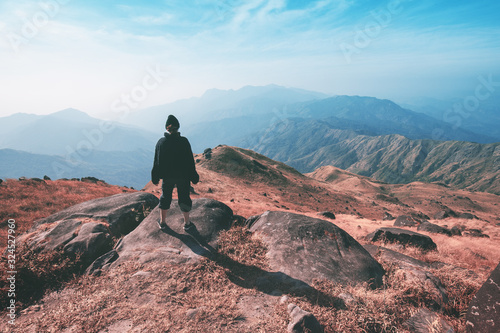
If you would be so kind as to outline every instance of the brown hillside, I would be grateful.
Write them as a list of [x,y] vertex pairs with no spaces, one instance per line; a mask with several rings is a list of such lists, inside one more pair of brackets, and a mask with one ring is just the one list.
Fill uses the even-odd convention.
[[[445,185],[416,182],[404,185],[389,184],[358,175],[330,166],[322,167],[309,174],[303,175],[285,164],[277,162],[250,150],[227,146],[218,146],[212,150],[211,157],[201,154],[195,156],[198,173],[200,174],[200,183],[193,186],[197,196],[212,198],[223,202],[232,208],[236,214],[246,217],[262,213],[267,210],[283,210],[304,213],[315,213],[325,211],[330,211],[336,214],[346,214],[373,220],[380,220],[387,211],[395,217],[406,214],[427,215],[430,219],[439,211],[448,208],[459,214],[470,213],[482,220],[493,224],[500,223],[499,197],[493,194],[454,189]],[[143,190],[161,195],[161,187],[148,183]]]
[[464,213],[470,213],[487,222],[495,224],[500,222],[500,209],[498,205],[500,201],[498,195],[482,192],[473,192],[453,188],[444,184],[416,182],[408,184],[388,184],[355,174],[330,166],[322,167],[306,175],[328,184],[334,189],[356,197],[359,202],[370,202],[377,206],[381,206],[388,212],[395,216],[403,214],[422,213],[432,218],[438,212],[448,208],[459,214]]
[[[305,176],[283,163],[274,161],[250,150],[227,146],[218,146],[212,150],[211,158],[200,154],[195,156],[197,170],[200,175],[200,182],[193,186],[198,196],[212,198],[221,201],[231,207],[236,215],[247,217],[261,213],[267,210],[289,210],[302,213],[327,211],[360,215],[373,218],[382,216],[384,210],[380,207],[373,207],[368,203],[359,201],[356,197],[334,188],[330,185]],[[161,187],[148,183],[143,190],[161,195]]]
[[32,226],[34,221],[48,216],[73,205],[93,199],[112,195],[125,192],[134,192],[134,190],[122,187],[107,184],[101,181],[95,183],[91,182],[71,180],[34,180],[30,179],[24,180],[7,179],[0,186],[0,249],[6,248],[7,240],[7,221],[13,218],[16,222],[16,230],[17,234],[21,234],[27,230]]
[[[212,260],[205,259],[194,265],[132,261],[102,275],[77,278],[61,290],[48,292],[41,301],[21,310],[16,325],[23,332],[65,331],[70,332],[134,332],[284,332],[290,320],[286,309],[287,303],[294,303],[315,315],[327,332],[409,332],[404,323],[414,314],[431,303],[429,292],[405,277],[406,272],[395,268],[392,264],[383,264],[386,271],[384,288],[372,290],[362,285],[345,287],[323,280],[314,281],[312,285],[317,292],[311,295],[284,291],[283,297],[262,292],[256,287],[260,272],[270,270],[265,244],[247,229],[237,226],[221,234],[217,257]],[[500,236],[498,196],[485,193],[464,191],[437,184],[413,183],[405,185],[391,185],[355,175],[336,168],[325,167],[305,176],[285,165],[248,150],[218,145],[211,153],[194,156],[201,181],[194,186],[193,198],[212,198],[227,204],[236,214],[248,217],[269,210],[283,210],[316,217],[318,211],[335,212],[336,218],[333,222],[364,245],[366,235],[378,228],[392,226],[395,221],[381,220],[386,212],[396,216],[403,214],[428,215],[433,223],[450,227],[458,225],[466,229],[479,228],[488,238],[450,236],[420,231],[434,240],[438,248],[436,252],[424,253],[414,248],[388,244],[378,244],[420,260],[430,265],[439,262],[446,263],[428,269],[440,279],[447,291],[450,302],[441,309],[438,316],[449,322],[456,332],[465,332],[465,313],[471,298],[500,259],[498,248]],[[471,219],[455,217],[438,220],[431,219],[435,213],[446,208],[461,213],[467,212],[479,218]],[[354,302],[345,308],[335,308],[340,295],[350,294]],[[159,196],[162,190],[149,182],[143,190]],[[34,199],[33,204],[41,210],[48,196],[44,194]],[[77,201],[81,202],[87,193],[83,191]],[[2,197],[2,203],[15,193]],[[455,266],[473,270],[472,274]],[[59,183],[62,190],[65,183]]]

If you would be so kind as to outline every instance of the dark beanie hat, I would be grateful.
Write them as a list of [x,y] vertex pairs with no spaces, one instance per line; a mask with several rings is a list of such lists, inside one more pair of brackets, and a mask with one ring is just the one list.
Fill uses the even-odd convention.
[[180,128],[180,125],[178,120],[175,116],[171,115],[169,115],[165,126],[166,128],[169,125],[171,125],[177,128]]

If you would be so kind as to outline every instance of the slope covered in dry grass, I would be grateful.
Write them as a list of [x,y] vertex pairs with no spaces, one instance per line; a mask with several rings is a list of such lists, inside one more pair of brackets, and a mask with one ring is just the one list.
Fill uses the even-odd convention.
[[[105,328],[121,332],[230,332],[284,332],[289,321],[286,305],[292,302],[315,315],[328,332],[407,332],[404,322],[421,308],[433,302],[427,290],[409,282],[392,265],[385,265],[386,275],[383,288],[374,291],[363,285],[343,286],[327,281],[315,280],[309,293],[298,293],[284,286],[274,286],[267,291],[259,287],[257,281],[260,274],[269,271],[264,244],[242,227],[235,227],[220,236],[219,254],[213,260],[202,259],[196,264],[179,266],[167,264],[130,262],[99,276],[77,278],[60,290],[49,292],[41,301],[23,310],[16,327],[21,332],[99,332]],[[364,236],[380,227],[392,226],[393,222],[381,220],[384,213],[389,212],[395,216],[420,212],[431,216],[444,205],[459,212],[470,212],[481,219],[448,218],[431,222],[441,225],[480,229],[491,238],[454,237],[427,233],[437,244],[439,251],[424,253],[410,247],[405,248],[392,244],[378,244],[429,263],[442,262],[449,265],[431,270],[446,287],[450,301],[439,313],[440,317],[448,321],[458,333],[466,331],[464,314],[471,298],[499,261],[500,227],[496,225],[499,215],[498,196],[477,192],[458,191],[442,185],[418,183],[403,185],[389,185],[339,171],[331,178],[330,170],[315,179],[300,174],[284,165],[244,149],[222,146],[214,149],[211,158],[200,155],[196,157],[201,180],[194,188],[193,198],[206,197],[222,201],[244,218],[271,210],[285,210],[318,218],[317,212],[328,210],[335,213],[336,219],[331,221],[362,243],[366,243]],[[353,302],[341,307],[340,296],[347,293],[352,296]],[[160,195],[160,188],[148,183],[145,190]],[[453,265],[471,270],[476,274],[454,269]],[[282,294],[273,294],[271,289],[280,289]],[[437,329],[439,322],[429,324]]]
[[[222,234],[218,255],[214,260],[204,259],[195,264],[178,266],[151,262],[144,264],[130,262],[98,277],[88,276],[75,280],[64,289],[47,295],[42,304],[30,306],[18,320],[17,327],[21,332],[99,332],[104,328],[114,329],[121,332],[225,332],[283,332],[289,321],[286,305],[291,302],[314,314],[325,328],[325,332],[407,332],[404,323],[409,317],[430,302],[430,296],[425,290],[407,282],[399,273],[388,266],[384,267],[387,272],[383,289],[373,290],[364,285],[343,286],[327,281],[317,280],[312,285],[313,289],[307,293],[298,293],[281,285],[272,286],[267,290],[262,290],[256,281],[262,272],[268,271],[264,245],[248,233],[245,228],[237,227]],[[447,269],[435,272],[442,279],[449,291],[451,303],[441,316],[447,320],[461,333],[464,329],[463,312],[472,296],[479,287],[479,279],[464,278]],[[355,302],[344,307],[339,298],[342,293],[349,293]],[[282,294],[271,293],[276,289],[282,290]]]
[[133,190],[127,188],[111,185],[101,182],[95,183],[70,180],[40,181],[28,179],[24,180],[7,179],[0,186],[0,250],[5,248],[7,241],[6,231],[8,218],[16,220],[16,230],[18,234],[23,233],[31,227],[34,221],[50,215],[73,205],[93,199],[112,195],[125,192],[132,192]]

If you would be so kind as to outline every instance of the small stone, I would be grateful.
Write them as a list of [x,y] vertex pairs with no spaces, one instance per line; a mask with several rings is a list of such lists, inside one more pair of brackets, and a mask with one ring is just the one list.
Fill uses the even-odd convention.
[[149,272],[143,271],[139,271],[135,273],[131,276],[134,277],[146,277],[151,275],[153,273]]
[[318,215],[331,219],[336,219],[336,218],[335,214],[329,211],[325,211],[323,212],[319,212]]
[[357,302],[353,295],[347,292],[343,292],[345,293],[340,293],[337,297],[341,299],[347,307],[351,307],[357,304]]
[[194,319],[198,313],[199,313],[207,308],[203,306],[198,308],[187,310],[186,312],[186,316],[188,320]]
[[289,333],[303,333],[307,332],[316,333],[323,333],[323,328],[317,320],[312,314],[304,310],[292,303],[288,305],[288,311],[291,317],[291,321],[287,328]]

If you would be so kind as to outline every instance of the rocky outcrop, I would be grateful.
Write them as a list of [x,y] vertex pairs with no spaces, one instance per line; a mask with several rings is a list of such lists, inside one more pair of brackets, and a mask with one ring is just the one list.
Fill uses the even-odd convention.
[[402,215],[397,217],[394,223],[394,226],[399,226],[397,227],[403,226],[412,227],[417,225],[421,222],[410,216],[406,215]]
[[445,208],[441,210],[434,214],[434,219],[444,219],[450,217],[457,217],[457,213],[456,213],[451,209],[447,207],[443,207]]
[[125,232],[136,227],[143,219],[145,215],[157,205],[158,200],[154,195],[146,193],[127,193],[89,201],[66,209],[36,222],[34,227],[28,232],[19,237],[19,242],[24,244],[29,248],[38,252],[61,250],[68,255],[78,255],[85,264],[89,264],[97,258],[113,248],[113,238],[118,238]]
[[499,332],[500,328],[500,262],[490,275],[486,281],[473,298],[469,305],[469,308],[466,317],[467,332],[472,333],[494,333]]
[[313,279],[324,279],[343,284],[355,284],[361,282],[368,282],[374,286],[381,286],[384,271],[380,265],[355,239],[332,223],[326,221],[292,213],[284,212],[268,211],[261,215],[251,218],[247,224],[252,232],[259,235],[268,248],[268,256],[271,269],[282,272],[296,279],[311,283]]
[[384,212],[384,214],[382,220],[387,221],[393,220],[395,219],[392,214],[391,214],[388,212]]
[[318,215],[319,215],[326,218],[331,219],[336,219],[336,218],[335,214],[329,211],[325,211],[323,212],[319,212]]
[[137,192],[133,193],[125,193],[97,199],[91,200],[68,208],[43,219],[36,221],[32,230],[42,225],[64,220],[73,219],[81,220],[90,219],[105,222],[109,227],[111,234],[118,237],[127,234],[136,228],[139,224],[159,202],[158,198],[152,194],[143,192]]
[[462,213],[457,217],[464,219],[478,219],[478,217],[470,213]]
[[463,233],[464,236],[474,237],[485,238],[490,238],[488,235],[483,233],[482,231],[483,230],[471,228],[473,229],[466,229]]
[[432,233],[437,233],[444,234],[450,236],[452,236],[452,232],[446,228],[440,226],[436,224],[431,223],[427,221],[423,221],[422,223],[418,225],[417,230],[420,231],[424,231]]
[[454,236],[462,236],[462,232],[461,228],[457,226],[453,226],[450,230],[451,235]]
[[229,229],[233,220],[233,212],[229,207],[218,201],[210,199],[195,199],[190,214],[190,220],[196,226],[190,233],[186,233],[183,229],[184,222],[182,214],[175,201],[168,211],[167,220],[167,228],[160,230],[158,223],[160,216],[160,211],[158,207],[132,232],[123,238],[121,242],[112,251],[97,259],[86,273],[95,274],[102,269],[112,268],[128,260],[132,260],[144,263],[152,261],[162,261],[174,263],[183,263],[197,260],[201,257],[211,257],[216,250],[219,231]]
[[428,236],[411,231],[397,228],[380,228],[375,231],[367,235],[366,238],[368,241],[373,242],[380,241],[390,243],[398,243],[404,246],[410,246],[417,247],[424,251],[437,250],[437,246],[429,236]]

